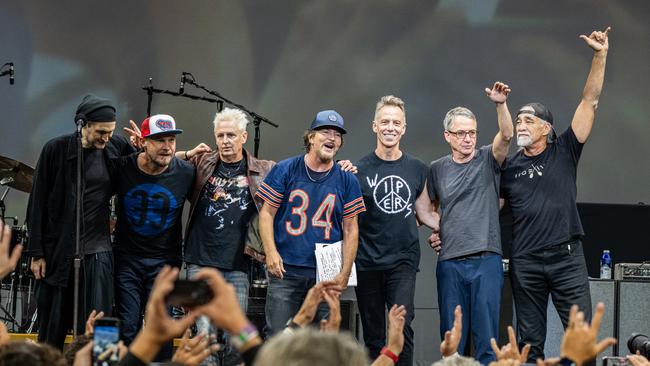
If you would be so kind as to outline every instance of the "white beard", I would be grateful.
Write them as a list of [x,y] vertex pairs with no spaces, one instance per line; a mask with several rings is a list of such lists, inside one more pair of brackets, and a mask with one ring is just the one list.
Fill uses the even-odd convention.
[[522,147],[526,147],[532,144],[532,138],[531,140],[530,136],[517,136],[517,146]]

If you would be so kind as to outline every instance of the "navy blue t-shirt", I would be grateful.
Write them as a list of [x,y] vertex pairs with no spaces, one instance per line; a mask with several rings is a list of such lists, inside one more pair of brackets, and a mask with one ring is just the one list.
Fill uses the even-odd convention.
[[357,215],[365,209],[358,182],[352,173],[345,172],[335,163],[329,173],[317,179],[307,174],[307,168],[302,155],[284,160],[275,165],[260,186],[256,194],[273,207],[278,208],[274,221],[274,236],[277,249],[283,260],[287,276],[294,274],[302,277],[306,273],[311,273],[315,276],[316,261],[314,252],[316,243],[334,243],[343,239],[343,220]]
[[173,157],[167,170],[158,175],[149,175],[140,170],[137,164],[138,152],[131,155],[112,161],[113,176],[115,191],[118,197],[118,217],[116,229],[116,243],[115,250],[119,253],[138,256],[146,258],[160,258],[180,260],[182,248],[182,212],[185,201],[190,197],[195,175],[195,169],[191,164]]

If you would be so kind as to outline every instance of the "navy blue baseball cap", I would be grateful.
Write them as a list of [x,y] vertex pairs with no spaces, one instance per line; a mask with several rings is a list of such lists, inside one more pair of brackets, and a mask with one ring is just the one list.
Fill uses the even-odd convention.
[[338,130],[343,134],[346,134],[347,132],[344,127],[344,122],[343,118],[339,113],[334,110],[325,110],[317,113],[316,117],[314,119],[311,124],[310,130],[315,130],[323,128],[330,127],[334,128]]

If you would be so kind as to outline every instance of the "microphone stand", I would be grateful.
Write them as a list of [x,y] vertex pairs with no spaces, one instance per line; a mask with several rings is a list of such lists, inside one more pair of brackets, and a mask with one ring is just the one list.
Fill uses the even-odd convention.
[[81,213],[83,201],[82,200],[82,185],[83,166],[82,162],[83,158],[82,135],[83,120],[77,120],[76,123],[77,127],[76,131],[77,141],[77,162],[76,166],[77,170],[76,179],[76,192],[75,235],[75,250],[73,262],[74,274],[74,288],[73,311],[73,331],[75,335],[78,334],[79,298],[80,277],[81,257],[80,235],[81,233]]
[[176,92],[170,90],[154,88],[152,82],[152,78],[149,78],[149,85],[141,87],[146,91],[148,96],[147,107],[147,117],[151,117],[151,109],[153,94],[165,94],[177,97],[183,97],[194,100],[199,100],[217,104],[218,111],[221,111],[223,108],[223,101],[218,99],[211,98],[189,94]]
[[190,73],[185,73],[186,78],[185,82],[198,88],[213,96],[219,98],[222,102],[235,107],[249,114],[252,118],[255,132],[254,145],[254,157],[258,157],[260,142],[260,126],[262,122],[266,123],[278,129],[278,124],[272,122],[266,118],[248,109],[242,105],[234,102],[226,98],[216,91],[208,89],[197,82],[194,76]]

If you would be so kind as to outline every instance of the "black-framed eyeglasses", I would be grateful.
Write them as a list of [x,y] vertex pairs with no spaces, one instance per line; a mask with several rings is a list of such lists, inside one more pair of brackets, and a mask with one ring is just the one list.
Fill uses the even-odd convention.
[[477,137],[479,131],[477,130],[461,130],[453,131],[447,130],[445,131],[449,133],[456,136],[459,139],[464,139],[467,134],[471,138],[476,138],[476,135]]

